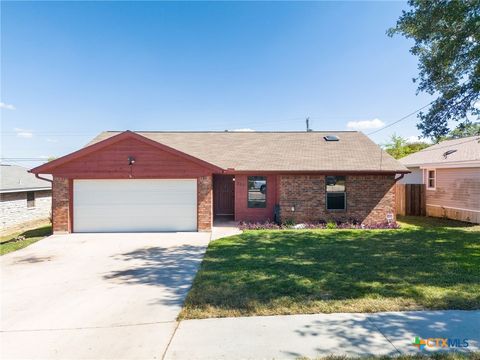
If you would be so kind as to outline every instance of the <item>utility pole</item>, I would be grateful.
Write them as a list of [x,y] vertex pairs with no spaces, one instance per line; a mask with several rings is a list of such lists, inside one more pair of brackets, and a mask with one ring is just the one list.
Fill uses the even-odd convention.
[[309,122],[310,118],[308,116],[306,119],[306,130],[307,132],[311,132],[312,130],[311,128],[310,130],[310,126]]

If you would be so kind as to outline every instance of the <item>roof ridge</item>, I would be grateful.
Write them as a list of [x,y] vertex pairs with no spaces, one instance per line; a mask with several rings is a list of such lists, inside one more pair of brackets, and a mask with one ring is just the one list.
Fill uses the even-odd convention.
[[[267,130],[255,131],[257,130],[249,131],[238,131],[230,130],[226,131],[218,130],[201,130],[197,131],[183,130],[172,131],[152,130],[129,130],[136,133],[361,133],[361,131],[351,130],[327,130],[315,131],[293,130],[279,131]],[[122,133],[128,130],[107,130],[102,133]]]

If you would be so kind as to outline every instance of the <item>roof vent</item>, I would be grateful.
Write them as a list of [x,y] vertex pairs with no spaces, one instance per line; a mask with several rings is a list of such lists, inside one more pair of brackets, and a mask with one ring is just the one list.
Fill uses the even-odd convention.
[[455,153],[457,150],[455,149],[451,149],[453,150],[449,150],[444,153],[443,156],[445,159],[449,156],[448,155]]
[[324,139],[327,141],[339,141],[339,140],[338,136],[334,135],[328,135],[324,136]]

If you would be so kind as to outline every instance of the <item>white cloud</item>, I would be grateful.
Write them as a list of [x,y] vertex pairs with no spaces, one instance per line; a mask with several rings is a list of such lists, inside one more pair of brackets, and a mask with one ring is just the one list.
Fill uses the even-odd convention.
[[241,128],[237,129],[234,129],[230,131],[237,132],[252,132],[256,131],[254,129],[246,128]]
[[60,141],[57,139],[51,138],[47,138],[46,141],[52,143],[56,143]]
[[350,121],[347,124],[347,128],[352,129],[374,129],[379,128],[385,125],[385,123],[376,117],[375,119],[370,120]]
[[16,132],[17,137],[26,138],[31,138],[33,137],[33,133],[32,131],[19,128],[14,128],[15,134]]
[[0,103],[0,108],[3,109],[10,110],[14,110],[16,109],[14,105],[1,102]]
[[406,138],[406,139],[408,143],[412,143],[420,141],[420,138],[417,136],[410,136]]

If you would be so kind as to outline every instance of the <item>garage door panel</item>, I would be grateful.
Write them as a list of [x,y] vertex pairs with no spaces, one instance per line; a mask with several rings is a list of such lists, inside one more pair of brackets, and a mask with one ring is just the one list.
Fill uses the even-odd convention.
[[74,180],[74,232],[117,232],[140,231],[196,231],[197,206],[196,201],[197,192],[195,179],[167,180]]

